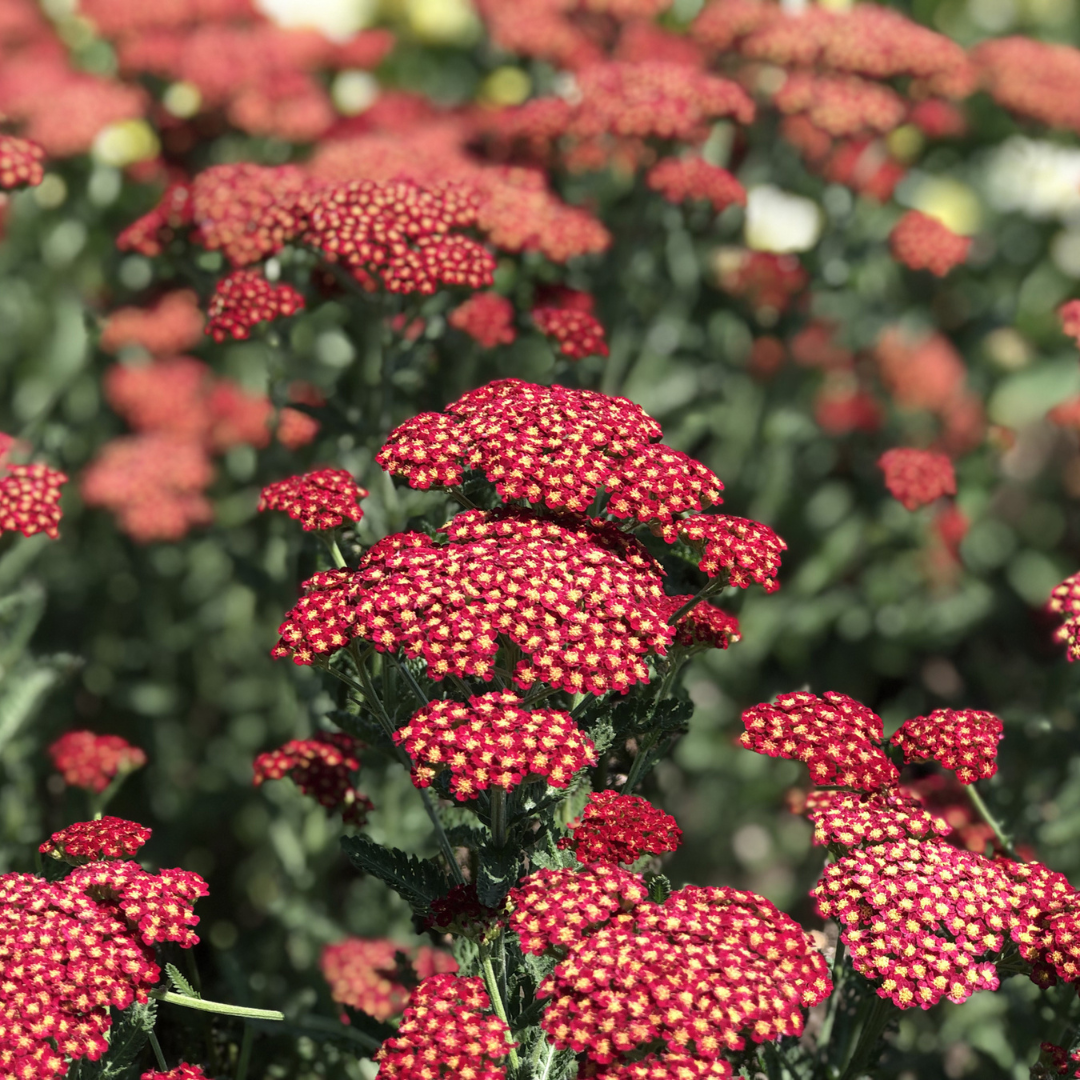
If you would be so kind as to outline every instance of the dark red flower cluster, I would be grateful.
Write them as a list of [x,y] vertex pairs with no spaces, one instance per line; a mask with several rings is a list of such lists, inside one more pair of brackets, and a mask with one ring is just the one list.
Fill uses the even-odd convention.
[[34,142],[15,136],[0,133],[0,189],[8,190],[26,185],[35,186],[41,183],[44,175],[43,163],[45,156],[44,150]]
[[1075,1050],[1071,1054],[1064,1048],[1049,1042],[1043,1042],[1040,1046],[1041,1053],[1049,1058],[1049,1066],[1057,1075],[1075,1078],[1080,1077],[1080,1050]]
[[709,163],[697,156],[679,158],[666,157],[650,169],[645,178],[649,188],[662,194],[667,201],[678,204],[688,200],[707,200],[718,213],[730,205],[746,206],[746,190],[727,170]]
[[68,479],[66,475],[43,464],[5,464],[0,479],[0,533],[18,531],[28,537],[41,532],[54,539],[59,536],[59,525],[62,515],[60,506],[61,488]]
[[929,812],[918,796],[890,789],[862,793],[823,791],[811,791],[806,796],[804,806],[806,815],[815,827],[813,843],[820,846],[839,845],[845,847],[901,840],[910,837],[916,839],[937,836],[947,837],[953,828],[946,820]]
[[[742,639],[737,617],[726,612],[705,601],[701,601],[674,624],[676,632],[675,643],[688,648],[705,647],[725,649],[732,643]],[[691,595],[678,596],[666,596],[659,606],[662,617],[668,622],[685,604],[695,598]]]
[[761,317],[783,313],[790,305],[796,296],[804,291],[809,283],[809,276],[795,255],[737,249],[724,249],[715,260],[719,287],[728,294],[743,299]]
[[258,507],[259,511],[272,510],[286,512],[291,518],[300,522],[304,531],[335,529],[346,521],[358,522],[364,517],[359,501],[369,495],[368,491],[360,486],[346,470],[325,468],[270,484],[262,490]]
[[[673,893],[663,904],[642,901],[627,911],[617,909],[600,925],[570,934],[566,951],[537,993],[550,1001],[540,1024],[556,1047],[581,1053],[603,1065],[629,1065],[627,1058],[659,1041],[670,1063],[686,1057],[707,1061],[720,1059],[724,1052],[744,1049],[747,1038],[758,1043],[802,1033],[804,1022],[803,1010],[823,1000],[832,990],[825,961],[801,927],[762,897],[728,888],[687,887]],[[544,893],[549,904],[560,903],[559,889]]]
[[905,213],[889,235],[890,246],[895,259],[913,270],[928,270],[936,276],[942,277],[966,260],[972,244],[971,238],[958,235],[937,219],[916,210],[910,210]]
[[1080,659],[1080,572],[1076,572],[1055,587],[1047,606],[1050,612],[1063,616],[1063,625],[1056,631],[1055,638],[1067,644],[1067,656],[1070,661]]
[[967,793],[952,774],[935,772],[903,782],[900,790],[901,794],[917,799],[932,815],[948,823],[952,831],[947,836],[948,842],[983,855],[989,844],[998,857],[1005,854],[995,836],[993,830],[976,812]]
[[504,1080],[506,1073],[505,1060],[513,1043],[507,1024],[491,1012],[491,1003],[481,978],[465,978],[450,974],[436,974],[422,981],[412,994],[396,1035],[384,1042],[374,1058],[379,1065],[379,1074],[389,1080],[457,1080],[463,1076],[473,1080]]
[[965,784],[992,777],[997,771],[997,745],[1003,736],[1002,721],[989,712],[970,709],[960,710],[942,708],[933,711],[930,715],[907,720],[891,738],[891,745],[901,748],[906,762],[933,760],[955,773],[960,783]]
[[746,710],[741,716],[746,730],[739,739],[742,746],[767,756],[800,760],[807,764],[813,784],[842,786],[869,792],[894,787],[900,776],[881,748],[884,738],[882,720],[868,708],[844,694],[830,691],[819,697],[806,691],[796,691],[777,698],[775,704],[762,703]]
[[362,825],[374,804],[353,786],[353,777],[360,767],[358,745],[354,739],[343,733],[320,732],[316,737],[300,740],[291,740],[277,749],[260,754],[254,761],[253,770],[255,787],[266,781],[290,777],[302,794],[311,796],[331,814],[339,811],[345,824]]
[[77,864],[106,859],[130,859],[150,838],[152,830],[137,823],[107,815],[93,821],[77,822],[53,834],[49,840],[40,845],[39,852]]
[[123,1010],[136,1001],[145,1003],[160,974],[153,945],[170,939],[187,949],[199,940],[190,928],[198,922],[191,905],[208,891],[200,876],[181,870],[164,870],[158,875],[148,873],[132,862],[109,862],[78,867],[61,881],[47,882],[34,875],[13,873],[0,876],[0,952],[5,958],[4,980],[0,984],[0,1073],[15,1080],[42,1080],[67,1074],[66,1060],[98,1059],[109,1047],[110,1007]]
[[558,848],[573,850],[580,863],[594,863],[631,864],[645,854],[657,855],[675,851],[680,844],[682,833],[673,818],[641,797],[606,790],[592,793],[581,816],[567,826],[571,834],[558,840]]
[[[425,979],[436,974],[457,972],[458,964],[450,954],[428,946],[408,947],[386,939],[351,938],[325,946],[320,957],[320,967],[335,1001],[362,1011],[381,1021],[400,1014],[407,1004],[415,981]],[[411,973],[414,978],[405,983],[403,976]]]
[[104,792],[116,777],[144,766],[148,762],[145,752],[115,735],[97,735],[91,731],[80,730],[66,733],[49,746],[48,751],[54,766],[61,774],[68,785],[85,789],[98,794]]
[[480,903],[475,882],[453,886],[446,895],[432,900],[426,922],[426,928],[476,938],[484,936],[499,919],[499,911]]
[[219,280],[209,304],[206,332],[220,343],[230,336],[239,341],[249,337],[251,329],[259,323],[293,315],[305,306],[304,297],[292,286],[284,283],[273,285],[260,272],[253,270],[237,270]]
[[202,337],[204,319],[198,307],[196,294],[189,290],[177,290],[165,294],[149,307],[125,307],[112,312],[102,330],[98,345],[106,352],[116,353],[125,348],[137,346],[156,356],[165,356],[179,353],[199,343]]
[[140,1080],[209,1080],[201,1067],[185,1063],[181,1064],[166,1072],[151,1070],[142,1074]]
[[628,912],[648,898],[648,892],[641,877],[610,865],[598,864],[581,870],[559,869],[541,869],[529,874],[522,883],[510,890],[506,904],[509,911],[508,926],[519,936],[521,947],[527,954],[540,955],[550,950],[563,952],[617,913]]
[[991,957],[1000,951],[1013,920],[1013,887],[1002,865],[947,844],[906,839],[854,849],[827,866],[814,892],[821,916],[834,918],[842,924],[841,938],[847,946],[856,971],[878,984],[878,994],[901,1008],[928,1008],[944,998],[960,1004],[978,989],[997,989],[998,977]]
[[584,311],[546,306],[534,307],[531,313],[534,324],[544,335],[555,339],[562,354],[573,360],[578,360],[591,355],[608,356],[609,352],[603,327],[593,315]]
[[779,572],[782,553],[788,547],[769,526],[747,519],[723,515],[698,515],[673,522],[662,526],[662,534],[669,543],[679,539],[700,553],[699,569],[711,577],[727,575],[729,585],[745,589],[753,582],[761,585],[767,593],[775,592],[781,585],[775,578]]
[[514,306],[508,299],[494,292],[476,293],[450,313],[448,320],[451,326],[467,334],[484,348],[492,348],[498,345],[512,343],[516,337],[514,326]]
[[886,486],[892,495],[911,511],[934,501],[942,495],[956,495],[956,480],[952,462],[947,455],[914,448],[893,448],[882,454],[877,463],[883,472]]
[[428,787],[438,772],[450,771],[450,789],[457,801],[467,801],[492,786],[510,791],[530,779],[541,777],[552,787],[565,788],[580,769],[597,764],[596,751],[591,741],[578,727],[567,712],[543,708],[527,710],[517,694],[506,690],[470,697],[467,704],[446,699],[433,701],[419,710],[393,737],[395,743],[404,747],[413,763],[412,781],[419,788]]

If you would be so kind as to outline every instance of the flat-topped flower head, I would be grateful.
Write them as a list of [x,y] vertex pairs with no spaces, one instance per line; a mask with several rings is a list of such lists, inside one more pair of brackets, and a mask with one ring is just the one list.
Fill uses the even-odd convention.
[[258,509],[284,511],[292,518],[300,522],[304,531],[332,529],[341,525],[346,521],[359,522],[363,517],[363,510],[358,503],[370,493],[354,481],[350,473],[342,469],[325,468],[270,484],[262,490]]
[[997,746],[1004,734],[1001,720],[989,712],[971,709],[959,710],[940,708],[925,716],[907,720],[891,738],[891,745],[901,748],[906,762],[933,760],[955,773],[962,785],[992,777],[997,771]]
[[718,213],[730,205],[746,206],[747,192],[729,171],[709,163],[700,157],[693,156],[680,158],[668,157],[653,166],[646,175],[646,183],[649,188],[662,194],[667,201],[678,204],[688,200],[700,200],[709,202]]
[[116,777],[144,766],[147,761],[146,752],[127,743],[122,737],[114,735],[100,735],[84,730],[65,733],[47,749],[55,767],[68,785],[83,788],[97,794],[103,792]]
[[469,335],[483,348],[492,348],[501,344],[510,344],[517,338],[514,326],[514,306],[508,299],[494,292],[486,292],[473,295],[450,313],[448,320],[451,326]]
[[508,1025],[492,1012],[490,1000],[481,977],[466,978],[451,974],[436,974],[422,981],[413,992],[396,1035],[385,1041],[374,1057],[379,1066],[379,1075],[389,1080],[502,1080],[506,1077],[506,1060],[513,1043]]
[[655,855],[676,851],[683,833],[672,817],[639,796],[623,795],[611,790],[592,793],[580,817],[568,825],[571,835],[560,838],[558,848],[573,850],[579,862],[589,863],[631,864],[645,854]]
[[520,510],[499,512],[469,511],[456,516],[445,528],[446,544],[419,533],[393,534],[367,551],[357,570],[318,575],[307,584],[309,592],[287,616],[275,654],[306,664],[360,636],[372,642],[379,651],[397,651],[426,660],[430,677],[438,681],[450,675],[491,680],[500,643],[509,641],[523,653],[514,670],[514,682],[524,690],[538,681],[573,692],[624,691],[636,682],[648,680],[647,654],[664,654],[674,634],[655,609],[663,595],[659,568],[636,540],[609,524],[573,516],[541,521]]
[[532,319],[537,328],[547,337],[553,338],[562,354],[573,360],[578,360],[591,355],[608,356],[609,351],[603,326],[591,313],[580,310],[539,305],[532,310]]
[[183,1063],[166,1072],[151,1070],[142,1074],[139,1080],[210,1080],[200,1066]]
[[144,871],[136,863],[115,861],[78,867],[60,881],[48,882],[35,875],[13,873],[0,876],[0,952],[5,958],[4,980],[0,984],[0,1074],[20,1080],[43,1080],[68,1073],[69,1061],[98,1060],[108,1049],[112,1012],[149,1001],[149,991],[161,978],[154,946],[169,939],[188,949],[199,940],[191,929],[198,921],[191,908],[197,898],[206,895],[206,885],[199,876],[180,870],[163,870],[158,876]]
[[664,524],[661,535],[670,543],[678,538],[700,554],[699,569],[711,577],[726,575],[730,585],[746,589],[753,583],[761,585],[767,593],[775,592],[781,585],[776,579],[780,566],[781,556],[788,546],[770,527],[749,519],[724,515],[698,515]]
[[876,792],[810,791],[805,798],[805,814],[814,826],[813,844],[817,845],[851,847],[863,844],[879,844],[911,837],[917,839],[949,836],[953,827],[942,817],[933,815],[917,796],[896,791],[885,790]]
[[585,1062],[578,1075],[583,1080],[656,1080],[725,1080],[735,1075],[732,1065],[725,1059],[702,1059],[683,1053],[650,1054],[639,1060],[622,1064],[600,1065],[591,1061]]
[[201,342],[204,319],[199,309],[196,295],[192,290],[180,289],[166,293],[150,306],[123,307],[112,312],[102,329],[99,345],[105,352],[114,353],[134,347],[141,348],[156,356],[168,356],[181,353]]
[[518,935],[523,951],[535,955],[572,946],[619,912],[627,912],[648,898],[648,891],[641,876],[604,864],[596,864],[579,871],[568,869],[541,869],[531,873],[509,892],[506,904],[509,911],[508,926]]
[[956,494],[956,479],[952,461],[947,455],[931,451],[912,448],[893,448],[882,454],[877,463],[883,472],[886,486],[892,495],[911,511],[930,503],[942,496]]
[[272,284],[257,270],[237,270],[218,281],[208,307],[208,320],[205,331],[219,343],[230,337],[237,340],[247,339],[256,324],[295,314],[305,307],[304,296],[287,283]]
[[383,468],[421,489],[461,485],[468,471],[482,471],[504,501],[522,499],[551,508],[585,513],[603,489],[611,492],[608,512],[617,517],[670,523],[675,515],[721,502],[722,483],[711,471],[681,452],[656,443],[662,434],[660,426],[636,405],[626,399],[586,390],[536,386],[513,378],[492,382],[450,404],[443,413],[423,413],[394,430],[376,459]]
[[812,783],[819,785],[835,785],[869,792],[896,786],[899,773],[882,750],[883,728],[881,718],[865,706],[843,694],[830,691],[819,697],[804,690],[778,696],[775,704],[763,703],[746,710],[742,715],[745,731],[740,737],[741,745],[764,755],[803,761],[809,767]]
[[664,903],[641,902],[630,911],[613,914],[604,924],[577,938],[539,988],[538,997],[550,1000],[540,1024],[558,1049],[571,1049],[602,1065],[622,1064],[637,1051],[663,1045],[663,1052],[707,1061],[722,1059],[725,1052],[743,1050],[748,1040],[759,1043],[802,1033],[805,1009],[823,1000],[832,990],[826,963],[802,928],[760,896],[728,888],[690,887],[673,892]]
[[39,852],[76,864],[109,859],[130,859],[150,838],[152,830],[137,823],[106,815],[96,820],[75,823],[55,833],[39,847]]
[[385,1020],[400,1014],[406,1005],[415,982],[435,974],[456,972],[459,966],[449,953],[427,946],[407,947],[387,939],[368,939],[352,937],[325,946],[320,957],[320,967],[335,1001],[359,1010],[379,1020]]
[[44,177],[44,168],[45,152],[41,146],[29,140],[0,132],[0,189],[9,190],[24,186],[38,186]]
[[257,787],[265,781],[290,777],[302,793],[313,797],[331,814],[339,811],[345,824],[362,825],[366,819],[367,812],[373,808],[371,801],[353,786],[353,777],[360,767],[357,741],[344,733],[320,732],[317,736],[307,739],[289,741],[280,748],[260,754],[254,761],[254,783]]
[[[725,649],[732,643],[742,640],[737,617],[721,610],[707,601],[700,601],[673,625],[676,631],[675,642],[687,648],[707,647]],[[693,595],[665,597],[660,607],[667,622],[690,601],[694,599]]]
[[[1080,1050],[1075,1050],[1070,1053],[1066,1048],[1045,1041],[1040,1044],[1040,1059],[1046,1059],[1047,1065],[1054,1075],[1076,1078],[1080,1076]],[[1039,1075],[1034,1068],[1031,1075]]]
[[892,1001],[898,1008],[928,1008],[944,998],[960,1004],[978,989],[997,989],[998,977],[992,960],[1000,952],[1013,921],[1013,889],[1004,865],[944,843],[908,838],[854,849],[827,867],[814,891],[821,916],[837,919],[856,970],[876,984],[878,995]]
[[62,514],[60,506],[61,486],[69,480],[65,474],[46,465],[39,464],[5,464],[0,475],[0,533],[18,531],[28,537],[42,531],[54,540],[59,536],[59,525]]
[[1011,938],[1017,943],[1021,957],[1032,964],[1031,980],[1043,988],[1060,981],[1071,984],[1080,982],[1080,896],[1064,876],[1039,863],[1017,863],[1002,860],[1002,864],[1013,886],[1011,900],[1015,915],[1011,928]]
[[597,764],[597,755],[591,740],[580,730],[567,712],[551,709],[525,709],[519,696],[506,690],[470,697],[467,704],[447,699],[433,701],[419,710],[406,724],[394,733],[394,743],[403,746],[413,763],[412,780],[418,788],[428,787],[439,772],[450,772],[450,789],[457,801],[467,801],[493,786],[508,792],[531,779],[542,779],[555,788],[565,788],[580,769]]
[[965,261],[971,248],[972,239],[958,235],[937,219],[916,210],[910,210],[905,213],[889,235],[890,246],[895,259],[913,270],[927,270],[939,277],[943,277],[952,269]]

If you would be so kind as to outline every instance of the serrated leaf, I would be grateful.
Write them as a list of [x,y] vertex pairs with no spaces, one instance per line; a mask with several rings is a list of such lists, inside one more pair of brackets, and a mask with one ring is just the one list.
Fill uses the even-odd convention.
[[445,831],[450,844],[454,847],[466,847],[477,851],[484,843],[487,837],[486,831],[472,826],[462,825],[447,827]]
[[128,1080],[136,1074],[141,1051],[156,1020],[156,1003],[152,1000],[145,1005],[136,1003],[119,1013],[110,1028],[109,1049],[97,1063],[99,1080]]
[[392,754],[396,754],[396,748],[376,720],[368,715],[341,710],[335,710],[327,714],[329,719],[345,732],[368,746]]
[[418,913],[425,913],[433,900],[444,895],[449,890],[449,882],[445,874],[434,862],[421,859],[395,848],[385,847],[362,835],[341,837],[342,848],[355,867],[382,880],[399,894]]
[[512,848],[496,848],[486,846],[479,851],[477,877],[477,895],[480,903],[493,908],[497,907],[517,881],[520,873],[520,853]]
[[180,995],[196,998],[200,998],[201,994],[194,989],[190,983],[174,964],[168,963],[166,966],[166,973],[174,991]]

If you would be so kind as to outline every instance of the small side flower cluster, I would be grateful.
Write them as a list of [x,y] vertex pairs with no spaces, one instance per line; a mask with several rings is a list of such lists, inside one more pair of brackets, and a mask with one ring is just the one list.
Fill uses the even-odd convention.
[[663,536],[670,542],[679,539],[700,553],[699,569],[710,577],[717,577],[727,573],[729,585],[745,588],[756,582],[769,594],[781,587],[777,577],[783,552],[788,546],[770,527],[753,520],[723,515],[698,515],[663,526]]
[[700,157],[693,156],[681,158],[665,158],[649,170],[646,176],[646,182],[649,188],[662,194],[667,201],[678,204],[688,200],[701,200],[709,202],[718,213],[730,205],[745,206],[747,198],[745,188],[727,170],[709,163]]
[[314,798],[331,814],[339,811],[345,824],[362,825],[374,804],[353,786],[353,777],[360,767],[357,742],[343,733],[323,732],[313,738],[289,741],[280,748],[260,754],[254,761],[254,785],[258,786],[267,780],[275,780],[289,776],[303,794]]
[[47,749],[54,765],[68,785],[81,788],[96,794],[103,793],[117,777],[142,767],[148,762],[144,751],[126,742],[122,737],[114,735],[99,735],[83,729],[64,734]]
[[[683,647],[697,649],[704,647],[725,649],[731,644],[742,639],[738,618],[706,601],[700,601],[674,624],[676,632],[675,642]],[[659,607],[667,623],[689,602],[696,599],[693,595],[666,596]]]
[[216,342],[223,342],[228,336],[239,341],[248,338],[252,329],[259,323],[293,315],[305,307],[304,297],[293,286],[286,284],[271,284],[260,272],[252,270],[237,270],[218,281],[209,305],[206,331]]
[[513,1044],[508,1025],[491,1011],[491,1003],[481,978],[465,978],[450,974],[436,974],[422,981],[413,992],[396,1035],[384,1042],[375,1056],[380,1075],[392,1080],[453,1080],[466,1076],[473,1080],[504,1080],[506,1073],[505,1061]]
[[956,480],[952,462],[947,455],[913,448],[893,448],[882,454],[877,463],[883,472],[886,486],[892,495],[911,511],[934,501],[942,495],[956,495]]
[[630,865],[645,854],[657,855],[675,851],[681,842],[682,832],[673,818],[641,797],[606,790],[592,793],[581,817],[569,823],[570,835],[558,840],[559,849],[572,849],[578,861],[585,864],[604,863]]
[[59,524],[62,515],[60,507],[61,487],[68,479],[66,475],[43,464],[20,465],[5,463],[0,478],[0,533],[17,531],[28,537],[42,532],[55,540],[59,535]]
[[0,189],[9,190],[24,186],[37,186],[43,180],[45,152],[42,147],[29,140],[15,136],[0,133]]
[[537,328],[546,336],[553,338],[562,354],[573,360],[579,360],[591,355],[608,356],[609,352],[603,327],[591,313],[577,309],[540,306],[532,310],[532,318]]
[[952,833],[952,825],[942,817],[937,817],[927,810],[920,797],[886,789],[879,791],[855,793],[849,792],[811,791],[806,797],[802,808],[815,828],[813,843],[819,846],[838,845],[844,847],[900,840],[909,837],[921,839],[934,835],[945,837]]
[[379,1020],[385,1020],[400,1014],[407,1004],[415,983],[436,974],[457,972],[458,966],[451,954],[428,946],[407,947],[386,939],[365,939],[353,937],[325,946],[320,957],[320,967],[335,1001],[359,1010]]
[[1003,735],[1003,725],[1000,719],[988,712],[970,709],[958,710],[944,708],[933,711],[930,715],[907,720],[891,738],[891,744],[900,748],[906,762],[933,760],[955,773],[961,784],[969,784],[992,777],[997,771],[997,746]]
[[494,292],[476,293],[450,313],[448,320],[451,326],[465,333],[485,349],[512,343],[516,337],[514,326],[514,307],[508,299]]
[[262,490],[258,507],[260,511],[273,510],[286,512],[293,520],[299,521],[304,531],[333,529],[347,521],[358,522],[364,517],[359,502],[369,494],[367,490],[359,486],[346,470],[326,468],[270,484]]
[[1065,643],[1067,650],[1066,655],[1071,662],[1080,658],[1080,571],[1067,578],[1054,588],[1047,606],[1049,611],[1062,616],[1063,622],[1055,634],[1056,639]]
[[1048,1042],[1043,1042],[1040,1046],[1041,1053],[1049,1059],[1048,1064],[1056,1075],[1075,1078],[1080,1077],[1080,1050],[1076,1050],[1071,1053],[1061,1046]]
[[123,307],[112,312],[102,329],[99,344],[104,351],[114,354],[126,349],[140,348],[155,356],[165,356],[178,354],[197,345],[202,338],[204,319],[199,309],[196,294],[190,290],[177,290],[165,294],[152,304],[145,307]]
[[76,864],[107,859],[130,859],[150,838],[152,830],[137,823],[111,816],[104,816],[93,821],[75,823],[55,833],[39,847],[39,852]]
[[957,235],[940,221],[917,210],[912,210],[905,213],[890,234],[890,244],[894,257],[903,264],[913,270],[927,270],[939,277],[943,277],[951,270],[966,261],[972,242],[970,238]]
[[552,787],[565,788],[580,769],[597,764],[596,751],[591,741],[578,727],[567,712],[549,709],[525,709],[519,696],[507,690],[470,697],[466,705],[448,699],[435,701],[420,709],[408,723],[394,733],[394,743],[403,746],[413,763],[412,780],[417,787],[428,787],[436,775],[445,770],[450,772],[450,789],[457,801],[468,801],[493,785],[508,792],[532,778],[542,778]]

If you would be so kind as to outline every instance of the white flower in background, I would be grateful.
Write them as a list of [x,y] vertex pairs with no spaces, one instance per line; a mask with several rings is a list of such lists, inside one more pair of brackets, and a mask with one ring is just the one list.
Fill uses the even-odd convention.
[[465,44],[471,42],[478,34],[480,26],[475,10],[469,0],[405,0],[405,12],[410,28],[418,38],[431,44]]
[[977,193],[972,187],[951,177],[943,176],[931,176],[913,169],[897,192],[897,200],[903,205],[908,205],[939,221],[952,231],[963,236],[972,236],[977,232],[982,220],[982,206]]
[[805,252],[816,244],[822,231],[823,219],[821,208],[812,200],[785,192],[772,185],[759,185],[748,189],[745,228],[745,243],[750,249],[779,253]]
[[255,7],[279,25],[286,28],[306,28],[318,30],[331,40],[343,42],[357,32],[371,25],[377,13],[378,0],[255,0]]
[[994,208],[1003,212],[1021,212],[1032,218],[1080,218],[1080,150],[1013,135],[990,155],[988,166],[984,173],[984,182],[987,199]]
[[349,69],[341,72],[335,77],[331,89],[331,98],[339,112],[347,116],[357,115],[371,106],[379,96],[380,86],[376,77],[369,72],[357,69]]
[[160,151],[160,144],[156,134],[147,122],[141,119],[131,119],[107,125],[98,132],[91,149],[92,158],[98,163],[117,168],[121,168],[156,157]]

